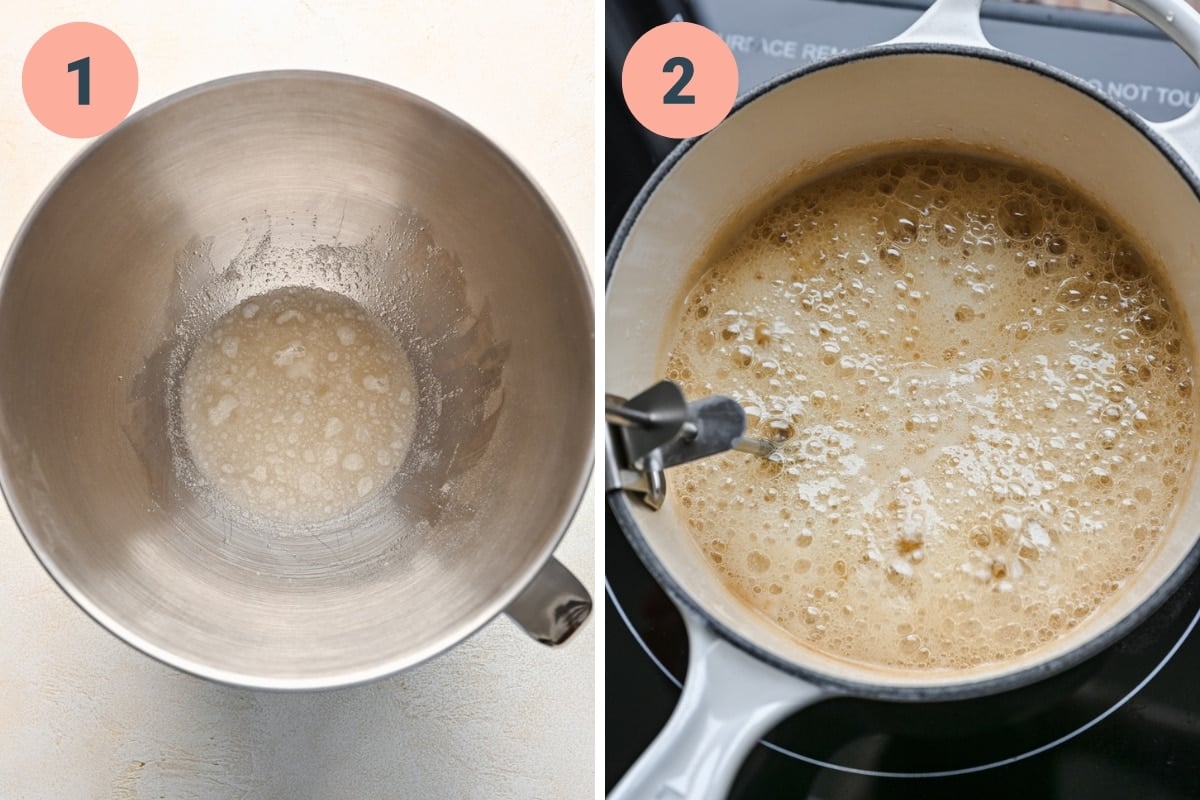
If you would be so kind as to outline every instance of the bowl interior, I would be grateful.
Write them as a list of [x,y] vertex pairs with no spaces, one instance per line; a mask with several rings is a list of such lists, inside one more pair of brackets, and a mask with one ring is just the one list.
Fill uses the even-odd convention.
[[[592,303],[585,270],[561,223],[531,181],[481,135],[437,107],[393,88],[346,76],[292,72],[243,76],[188,90],[139,113],[84,153],[43,196],[10,252],[0,300],[0,448],[4,491],[25,535],[50,572],[81,605],[114,631],[153,655],[203,675],[250,685],[304,687],[354,682],[411,665],[465,637],[504,607],[544,562],[568,523],[590,468],[593,377]],[[388,490],[351,515],[311,529],[292,530],[223,513],[180,478],[170,435],[172,392],[190,348],[211,322],[248,296],[295,284],[338,292],[359,302],[400,339],[418,379],[418,434]]]

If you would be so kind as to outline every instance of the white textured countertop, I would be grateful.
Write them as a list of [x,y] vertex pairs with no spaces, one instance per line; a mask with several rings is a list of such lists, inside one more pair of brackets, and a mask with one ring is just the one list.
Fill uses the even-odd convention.
[[[231,689],[205,682],[156,663],[110,636],[71,603],[37,564],[6,509],[0,509],[0,799],[12,800],[245,798],[251,800],[410,798],[571,799],[594,795],[594,620],[566,647],[554,651],[536,644],[502,618],[456,649],[412,671],[367,686],[319,694],[274,694]],[[91,21],[115,30],[138,60],[140,80],[136,109],[187,86],[225,75],[271,68],[327,69],[372,77],[423,95],[462,117],[498,142],[538,180],[565,219],[594,272],[593,4],[589,2],[506,3],[265,0],[167,4],[120,0],[99,3],[4,0],[0,33],[0,247],[6,250],[26,212],[57,171],[87,143],[50,134],[28,114],[18,78],[27,51],[42,34],[65,21]],[[593,499],[589,496],[557,554],[595,595]]]

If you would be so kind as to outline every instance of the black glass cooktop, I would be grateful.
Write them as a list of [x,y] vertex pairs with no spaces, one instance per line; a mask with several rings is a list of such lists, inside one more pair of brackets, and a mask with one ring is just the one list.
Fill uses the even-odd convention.
[[[1096,658],[1048,683],[996,698],[917,706],[848,699],[829,700],[798,713],[774,729],[746,760],[729,797],[736,799],[805,798],[864,800],[919,797],[1136,798],[1200,798],[1200,634],[1190,635],[1200,616],[1200,574],[1132,635]],[[609,0],[606,11],[606,225],[610,238],[632,199],[675,142],[649,134],[631,119],[620,95],[619,76],[625,52],[642,32],[673,17],[698,22],[722,34],[737,56],[743,92],[773,76],[841,51],[888,39],[914,21],[925,3],[896,0],[875,4],[819,0],[703,0],[698,2]],[[610,789],[661,729],[673,709],[685,671],[687,646],[681,621],[672,604],[637,559],[610,513],[606,517],[606,784]],[[1170,119],[1200,97],[1200,72],[1174,46],[1138,20],[1115,14],[996,1],[985,5],[985,31],[996,45],[1038,58],[1076,74],[1153,120]],[[1071,5],[1099,5],[1095,0],[1056,0]]]

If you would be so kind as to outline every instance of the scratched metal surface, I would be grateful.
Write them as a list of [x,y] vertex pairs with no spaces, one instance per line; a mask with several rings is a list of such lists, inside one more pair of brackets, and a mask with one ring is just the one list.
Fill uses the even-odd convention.
[[[72,605],[37,564],[5,509],[0,509],[0,797],[4,800],[278,798],[580,798],[593,796],[593,622],[562,651],[538,647],[502,618],[447,655],[408,673],[364,687],[309,695],[250,692],[212,685],[159,665],[112,638]],[[112,28],[126,40],[138,60],[141,80],[136,109],[186,86],[238,72],[287,67],[338,70],[382,80],[425,95],[481,128],[526,167],[554,201],[594,271],[593,9],[591,3],[562,3],[538,12],[531,4],[349,2],[212,0],[206,4],[163,3],[0,0],[0,148],[0,247],[6,250],[27,210],[56,172],[84,143],[50,134],[27,113],[16,76],[31,44],[54,25],[83,18]],[[595,595],[593,502],[589,495],[557,554]],[[528,111],[515,110],[512,98],[524,98]]]

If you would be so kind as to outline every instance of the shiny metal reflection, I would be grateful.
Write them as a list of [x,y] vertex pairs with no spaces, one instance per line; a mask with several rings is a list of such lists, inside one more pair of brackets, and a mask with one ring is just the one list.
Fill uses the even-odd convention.
[[[585,592],[575,583],[568,612],[550,605],[551,625],[531,622],[533,598],[557,598],[564,571],[549,558],[583,494],[592,458],[593,304],[585,267],[558,218],[529,178],[478,132],[423,99],[374,82],[326,73],[281,72],[239,76],[188,90],[148,108],[93,145],[56,180],[30,215],[10,251],[0,286],[0,480],[13,513],[35,553],[68,594],[110,630],[158,659],[209,678],[266,688],[320,688],[363,681],[409,667],[452,646],[506,608],[538,638],[561,639],[583,614]],[[385,496],[349,517],[306,531],[283,530],[224,512],[182,475],[187,460],[170,434],[172,384],[198,331],[242,299],[280,285],[314,285],[352,297],[390,326],[408,347],[418,373],[421,435]]]

